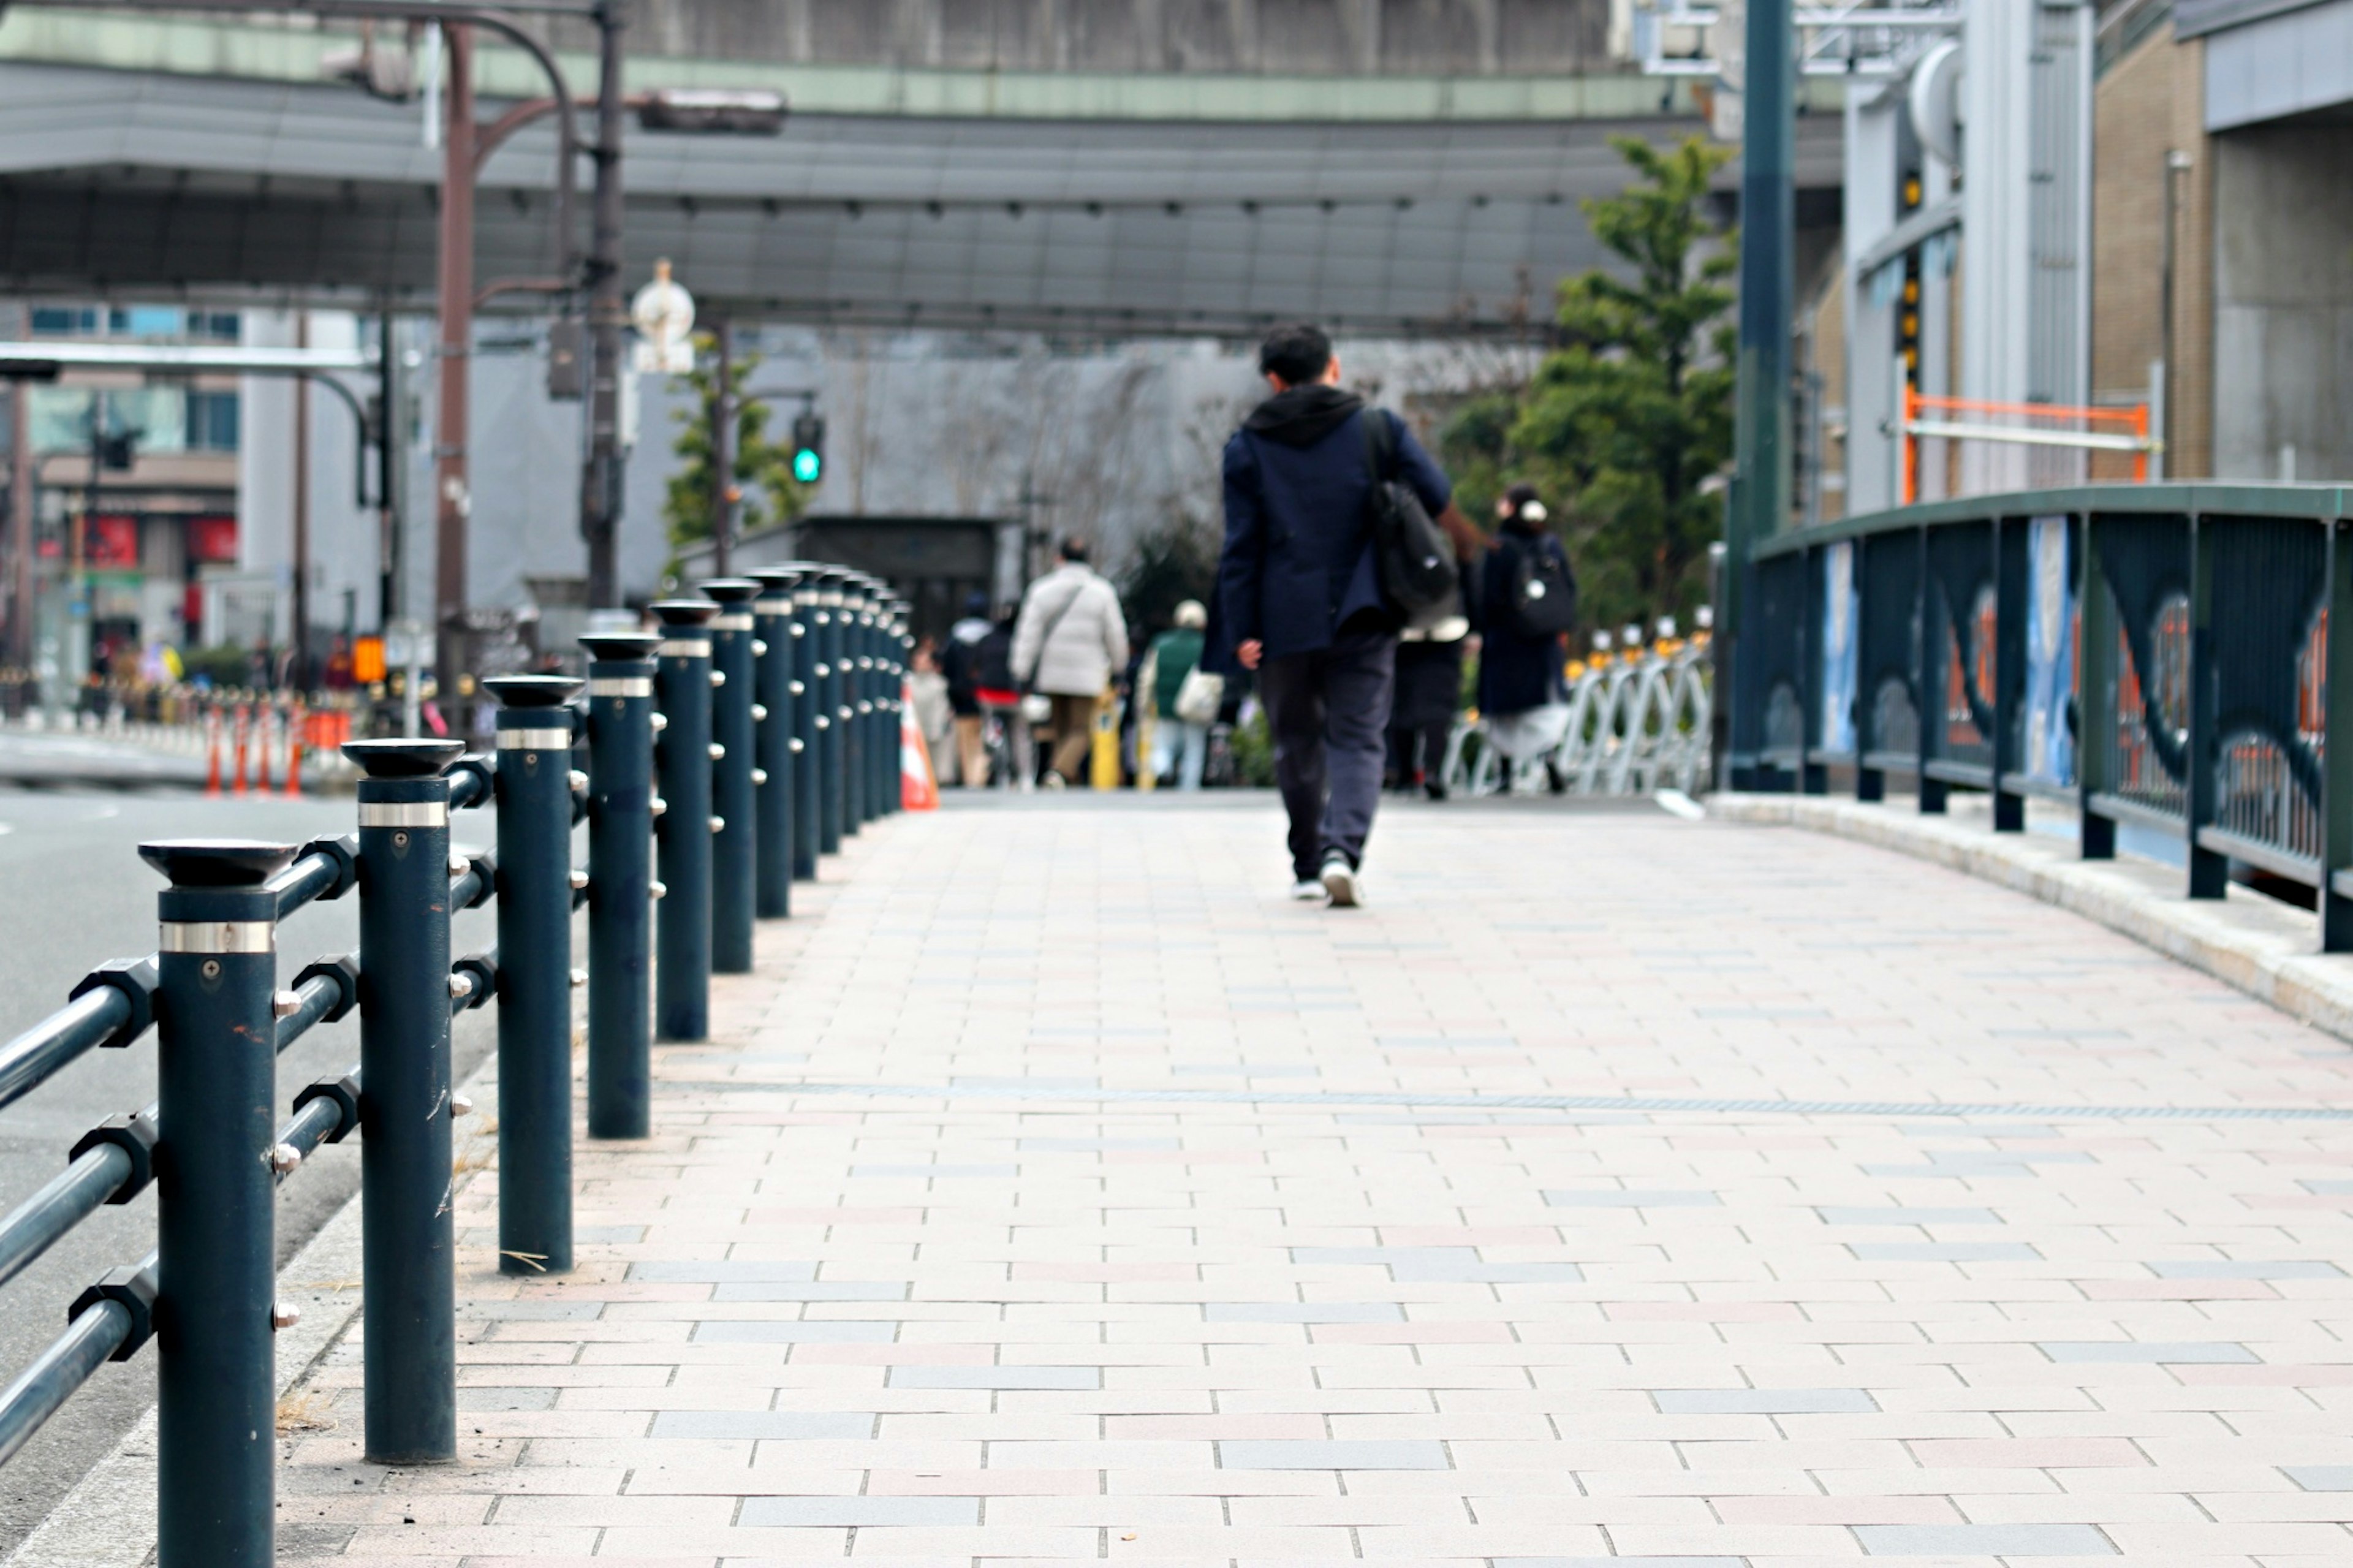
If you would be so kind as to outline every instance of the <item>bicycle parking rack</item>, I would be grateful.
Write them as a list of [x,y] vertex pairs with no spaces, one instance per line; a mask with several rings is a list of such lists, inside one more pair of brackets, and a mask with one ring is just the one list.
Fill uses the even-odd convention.
[[[0,1394],[1,1466],[100,1368],[158,1343],[159,1568],[264,1568],[274,1560],[275,1334],[296,1317],[276,1300],[274,1191],[321,1145],[361,1134],[365,1455],[389,1465],[444,1462],[456,1458],[453,1117],[470,1110],[451,1082],[451,1016],[497,1002],[501,1270],[559,1274],[572,1266],[572,990],[587,989],[587,1128],[592,1138],[643,1138],[650,1129],[649,1051],[658,995],[694,1005],[662,1022],[672,1037],[702,1037],[714,931],[730,967],[749,967],[749,913],[784,914],[792,879],[815,876],[819,825],[838,839],[897,809],[896,744],[906,669],[908,607],[876,580],[805,562],[704,585],[712,598],[658,605],[665,633],[589,637],[588,678],[505,676],[484,683],[500,703],[494,753],[467,756],[455,740],[361,741],[342,749],[360,772],[356,832],[302,845],[187,838],[142,845],[140,855],[164,875],[157,952],[102,964],[77,984],[67,1005],[0,1047],[0,1109],[21,1099],[92,1048],[126,1048],[153,1030],[159,1068],[156,1102],[102,1122],[72,1145],[66,1170],[0,1219],[0,1287],[97,1209],[158,1187],[157,1247],[142,1259],[102,1275],[71,1302],[67,1330]],[[283,1124],[274,1114],[276,1058],[311,1028],[357,1012],[361,1061],[298,1092]],[[280,988],[279,925],[311,903],[357,894],[359,952],[318,958]],[[452,957],[450,914],[496,899],[497,950]],[[453,814],[472,808],[494,816],[495,850],[453,848]],[[572,967],[573,910],[587,905],[587,966]],[[587,867],[573,865],[574,826],[586,820]],[[659,984],[648,965],[659,902]],[[651,877],[657,839],[670,888]]]

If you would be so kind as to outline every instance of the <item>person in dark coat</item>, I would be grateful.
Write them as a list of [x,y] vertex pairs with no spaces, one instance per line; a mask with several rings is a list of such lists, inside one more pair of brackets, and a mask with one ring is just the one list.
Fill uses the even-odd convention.
[[1466,611],[1476,598],[1480,559],[1485,544],[1476,528],[1451,504],[1435,519],[1454,544],[1460,583],[1468,590],[1455,614],[1436,617],[1425,628],[1409,626],[1400,633],[1390,719],[1388,784],[1408,793],[1419,785],[1433,802],[1447,798],[1443,773],[1448,744],[1461,703],[1462,664],[1472,624]]
[[1359,902],[1358,868],[1378,800],[1399,619],[1377,584],[1369,502],[1374,486],[1370,420],[1387,421],[1389,477],[1409,486],[1433,515],[1448,504],[1451,485],[1399,418],[1343,390],[1329,338],[1315,327],[1296,323],[1275,328],[1261,345],[1260,366],[1274,394],[1255,408],[1228,443],[1223,455],[1224,538],[1218,579],[1221,629],[1241,667],[1256,672],[1274,747],[1278,784],[1289,819],[1294,896],[1346,907]]
[[[1546,528],[1547,513],[1532,485],[1513,485],[1496,507],[1501,526],[1481,572],[1478,617],[1482,640],[1476,699],[1489,740],[1504,756],[1516,763],[1556,748],[1565,731],[1567,715],[1564,638],[1560,634],[1532,635],[1519,629],[1512,606],[1512,594],[1525,554],[1536,551],[1558,552],[1563,548]],[[1556,792],[1562,784],[1555,773],[1553,783]]]

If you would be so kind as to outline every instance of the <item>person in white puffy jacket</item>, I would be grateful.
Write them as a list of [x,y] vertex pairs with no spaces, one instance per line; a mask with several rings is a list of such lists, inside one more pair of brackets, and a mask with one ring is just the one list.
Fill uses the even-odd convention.
[[1060,542],[1059,568],[1029,585],[1015,629],[1012,670],[1026,689],[1049,697],[1054,743],[1050,773],[1065,784],[1077,784],[1083,777],[1097,703],[1114,670],[1124,669],[1129,652],[1127,630],[1115,589],[1087,564],[1088,548],[1082,540],[1071,536]]

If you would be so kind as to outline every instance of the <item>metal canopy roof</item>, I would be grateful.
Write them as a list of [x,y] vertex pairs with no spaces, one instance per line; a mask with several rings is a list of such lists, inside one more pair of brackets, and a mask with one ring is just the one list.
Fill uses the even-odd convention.
[[[1062,327],[1093,331],[1236,331],[1280,315],[1308,314],[1360,328],[1503,330],[1547,314],[1551,280],[1601,259],[1577,202],[1625,183],[1609,134],[1680,135],[1696,128],[1682,120],[1346,125],[924,119],[813,114],[795,118],[775,141],[630,134],[627,169],[631,277],[665,254],[706,306],[746,317],[811,321]],[[0,65],[0,284],[29,292],[145,292],[421,301],[431,291],[439,154],[420,146],[415,109],[381,104],[347,89],[36,65]],[[554,136],[528,131],[490,163],[478,205],[478,276],[547,274]],[[1827,116],[1800,122],[1800,183],[1836,184],[1839,126]]]

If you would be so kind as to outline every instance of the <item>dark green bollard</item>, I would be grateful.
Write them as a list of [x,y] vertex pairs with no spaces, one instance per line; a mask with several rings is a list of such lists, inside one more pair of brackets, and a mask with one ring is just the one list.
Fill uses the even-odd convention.
[[496,734],[499,1123],[500,1270],[516,1276],[566,1272],[573,1265],[571,1076],[572,714],[567,703],[581,683],[565,677],[518,675],[489,679],[482,684],[500,703]]
[[453,1223],[451,1211],[450,896],[449,768],[463,750],[457,740],[355,741],[342,749],[366,774],[358,784],[363,1170],[364,1450],[369,1461],[386,1464],[439,1463],[456,1458]]
[[818,847],[821,855],[838,854],[845,829],[843,811],[843,769],[845,732],[839,720],[842,678],[839,663],[841,643],[842,579],[839,568],[823,567],[818,571],[817,611],[814,623],[813,679],[810,684],[818,760]]
[[274,1561],[274,1235],[275,897],[259,884],[293,859],[292,846],[227,840],[142,844],[140,854],[173,883],[160,897],[158,1119],[169,1159],[160,1163],[158,1323],[162,1326],[157,1442],[160,1568],[269,1568]]
[[656,675],[656,702],[665,720],[654,745],[657,787],[665,805],[655,821],[659,880],[666,890],[659,904],[656,923],[655,1026],[658,1038],[685,1041],[707,1039],[712,945],[712,693],[709,622],[720,611],[716,603],[672,599],[651,605],[664,630]]
[[762,585],[748,578],[724,578],[702,582],[700,590],[722,606],[708,624],[712,651],[712,741],[710,750],[714,825],[712,846],[712,967],[714,973],[743,973],[753,969],[758,844],[755,742],[755,617],[751,605]]
[[868,792],[866,760],[870,750],[868,726],[860,707],[866,683],[860,659],[864,647],[865,583],[862,574],[846,573],[841,608],[837,616],[840,638],[837,665],[841,678],[835,714],[843,732],[843,800],[842,830],[845,838],[858,834],[867,821],[866,798]]
[[589,653],[587,731],[590,784],[589,826],[587,1130],[591,1138],[645,1138],[649,1131],[649,1049],[651,1035],[652,799],[654,655],[662,639],[650,632],[593,635],[581,639]]
[[792,655],[792,734],[794,744],[794,808],[793,875],[796,880],[813,880],[817,875],[822,838],[822,745],[818,727],[819,682],[817,673],[820,643],[818,628],[821,592],[816,580],[820,568],[805,563],[794,590],[794,617],[791,624]]
[[909,658],[913,640],[906,635],[910,605],[894,598],[888,603],[880,630],[881,669],[881,683],[884,695],[884,717],[877,729],[883,738],[883,756],[877,771],[879,801],[883,816],[894,816],[902,810],[903,731],[907,721]]
[[800,574],[793,567],[770,567],[748,573],[762,589],[753,607],[756,632],[754,695],[756,703],[754,748],[756,809],[755,913],[761,918],[788,917],[797,827],[793,809],[796,784],[794,750],[794,638],[793,591]]

